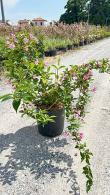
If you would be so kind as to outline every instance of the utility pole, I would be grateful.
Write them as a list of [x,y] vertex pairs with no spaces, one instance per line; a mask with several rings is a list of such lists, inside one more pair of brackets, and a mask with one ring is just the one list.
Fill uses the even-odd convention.
[[108,21],[110,18],[110,16],[106,17],[106,24],[105,22],[106,26],[108,25]]
[[1,8],[2,20],[3,23],[5,23],[5,18],[4,11],[3,0],[0,0]]
[[90,17],[90,3],[88,3],[88,18],[87,21],[89,25]]
[[89,25],[90,19],[90,12],[91,4],[91,0],[89,0],[87,4],[87,11],[88,9],[87,14],[87,22]]

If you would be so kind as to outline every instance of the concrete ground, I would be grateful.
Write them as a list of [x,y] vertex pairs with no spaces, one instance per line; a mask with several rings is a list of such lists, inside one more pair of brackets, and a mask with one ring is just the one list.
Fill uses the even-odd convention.
[[[0,195],[71,195],[86,195],[85,188],[85,180],[81,172],[81,168],[79,156],[74,148],[74,144],[70,136],[68,136],[64,133],[59,137],[51,139],[43,137],[37,132],[37,127],[31,119],[26,118],[21,118],[20,114],[16,115],[11,106],[11,102],[0,103]],[[89,195],[110,195],[110,100],[110,77],[106,73],[100,74],[95,71],[94,74],[94,81],[92,85],[96,87],[97,91],[92,95],[91,100],[86,109],[89,113],[85,116],[85,124],[81,127],[80,131],[84,133],[90,149],[93,152],[94,156],[92,160],[92,165],[94,176],[94,185]],[[85,63],[90,60],[95,59],[110,58],[110,38],[109,38],[81,48],[80,50],[71,52],[61,57],[61,61],[64,65]],[[0,95],[12,91],[11,85],[4,79],[0,81]]]

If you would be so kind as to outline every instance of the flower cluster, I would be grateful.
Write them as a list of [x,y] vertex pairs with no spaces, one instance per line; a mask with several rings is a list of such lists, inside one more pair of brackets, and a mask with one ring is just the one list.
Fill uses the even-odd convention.
[[84,76],[83,78],[85,81],[91,78],[92,74],[92,71],[90,69]]
[[18,47],[21,42],[21,48],[19,49],[24,49],[25,51],[29,51],[28,50],[33,43],[36,43],[37,45],[38,41],[38,40],[33,34],[29,33],[25,32],[27,33],[22,32],[21,33],[15,34],[16,33],[11,33],[9,37],[8,35],[6,38],[7,41],[6,42],[8,48],[10,49],[14,49]]
[[[18,66],[26,69],[30,66],[31,63],[31,68],[38,64],[39,59],[43,54],[41,54],[40,49],[40,44],[38,44],[42,41],[40,39],[38,40],[32,33],[25,31],[20,31],[22,32],[14,33],[10,33],[10,36],[7,36],[6,39],[6,44],[5,42],[6,47],[4,48],[6,48],[4,54],[5,52],[5,58],[10,59],[10,61],[6,63],[9,71],[12,75],[12,71],[13,73],[12,77],[14,77],[15,73],[17,78],[18,77],[20,76],[17,74],[16,73],[18,69]],[[42,53],[43,53],[43,49],[42,48]],[[23,72],[19,73],[22,74],[23,74]],[[10,63],[11,65],[8,64]],[[27,74],[29,74],[28,72]]]

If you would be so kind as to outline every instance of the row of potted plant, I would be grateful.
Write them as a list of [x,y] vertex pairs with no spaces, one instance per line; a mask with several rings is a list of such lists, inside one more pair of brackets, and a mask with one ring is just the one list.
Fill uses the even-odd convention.
[[78,43],[74,42],[74,43],[69,40],[55,39],[44,39],[44,49],[45,53],[44,51],[46,57],[51,56],[56,56],[56,55],[60,53],[58,52],[65,52],[69,50],[73,50],[80,47],[81,46],[83,46],[91,43],[97,41],[95,40],[100,40],[98,39],[97,39],[89,41],[84,40],[82,41],[76,42]]
[[[27,32],[22,33],[12,34],[7,38],[6,45],[5,56],[7,60],[4,61],[4,65],[8,76],[11,80],[14,89],[13,93],[1,96],[0,99],[1,101],[5,101],[12,98],[12,105],[16,112],[19,110],[23,115],[27,115],[35,120],[38,125],[38,129],[41,134],[45,136],[54,137],[59,135],[63,132],[65,117],[68,122],[68,131],[72,136],[75,143],[76,141],[76,148],[79,149],[81,160],[84,164],[83,171],[87,179],[86,187],[87,193],[90,189],[93,184],[93,178],[90,161],[92,154],[89,150],[85,142],[83,142],[83,132],[79,132],[79,128],[83,118],[85,115],[85,107],[90,97],[89,92],[90,90],[89,85],[92,80],[92,69],[98,69],[102,72],[106,72],[110,73],[110,64],[108,60],[103,60],[98,62],[94,61],[80,66],[72,65],[67,67],[60,65],[60,60],[58,61],[58,65],[47,66],[41,58],[42,46],[40,50],[37,46],[41,45],[34,35]],[[80,95],[76,98],[75,93],[78,89]]]
[[[44,40],[45,52],[46,56],[50,56],[55,55],[60,51],[64,51],[64,52],[68,50],[73,49],[80,46],[86,45],[100,39],[110,36],[110,29],[106,27],[95,26],[91,26],[85,23],[75,24],[70,25],[59,23],[59,24],[52,26],[45,27],[41,29],[41,32],[44,36]],[[35,28],[35,30],[34,28],[35,34],[38,29]],[[38,30],[40,31],[40,29]]]
[[[64,52],[68,50],[73,49],[77,47],[85,45],[100,39],[110,36],[110,29],[109,27],[105,27],[89,25],[86,23],[82,23],[76,24],[78,23],[72,24],[70,25],[61,23],[57,23],[57,25],[52,25],[48,26],[36,27],[28,26],[25,30],[33,34],[38,38],[42,36],[43,40],[45,55],[46,56],[55,56],[59,51],[63,51]],[[12,32],[22,32],[24,29],[17,27],[15,28],[7,26],[1,27],[0,28],[0,34],[2,37],[6,37],[8,35]]]
[[69,39],[68,40],[58,39],[46,39],[45,37],[44,42],[45,52],[45,56],[53,56],[58,55],[56,54],[60,51],[65,52],[69,49],[72,49],[73,47],[73,45]]
[[87,45],[103,38],[105,38],[109,36],[110,36],[110,33],[105,34],[107,33],[104,34],[106,35],[99,37],[95,36],[95,39],[94,37],[89,40],[86,39],[77,41],[77,43],[75,42],[70,41],[69,39],[65,40],[59,39],[44,39],[44,45],[45,55],[46,57],[51,56],[56,56],[56,55],[60,53],[58,52],[65,52],[69,50],[73,50],[82,46]]

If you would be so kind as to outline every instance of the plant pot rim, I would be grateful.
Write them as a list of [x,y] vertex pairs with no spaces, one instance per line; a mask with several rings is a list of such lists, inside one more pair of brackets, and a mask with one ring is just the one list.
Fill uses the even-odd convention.
[[41,106],[37,105],[37,110],[43,109],[49,112],[54,111],[58,111],[66,109],[64,107],[64,105],[60,105],[52,107],[51,106],[51,105],[47,107],[46,108],[46,104],[45,106],[43,105],[39,105]]

